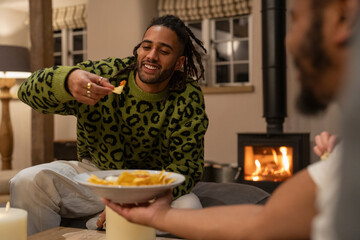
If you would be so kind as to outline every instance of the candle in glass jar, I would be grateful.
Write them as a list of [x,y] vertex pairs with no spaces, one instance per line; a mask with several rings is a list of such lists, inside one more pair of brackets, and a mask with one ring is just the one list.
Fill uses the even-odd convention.
[[122,239],[131,240],[156,240],[156,234],[155,229],[133,223],[131,223],[108,207],[106,205],[106,240],[118,240]]
[[27,213],[25,210],[16,208],[11,208],[8,203],[6,208],[0,208],[0,239],[9,240],[27,240]]

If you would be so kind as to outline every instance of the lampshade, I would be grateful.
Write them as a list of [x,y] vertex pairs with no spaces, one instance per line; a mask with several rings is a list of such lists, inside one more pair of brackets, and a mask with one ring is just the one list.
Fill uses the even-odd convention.
[[0,45],[0,78],[27,78],[30,74],[30,63],[29,50],[25,47],[5,45]]

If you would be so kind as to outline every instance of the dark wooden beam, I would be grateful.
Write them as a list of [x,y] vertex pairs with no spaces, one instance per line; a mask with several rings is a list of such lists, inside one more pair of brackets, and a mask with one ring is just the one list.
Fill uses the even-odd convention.
[[[31,72],[46,67],[50,67],[54,65],[53,50],[52,10],[52,0],[29,0],[30,18],[30,27],[31,49],[30,53],[31,65]],[[32,110],[31,122],[32,128],[32,133],[31,140],[32,144],[31,151],[31,164],[34,165],[53,161],[54,157],[54,149],[53,145],[54,139],[54,120],[53,115],[48,115],[40,114]]]

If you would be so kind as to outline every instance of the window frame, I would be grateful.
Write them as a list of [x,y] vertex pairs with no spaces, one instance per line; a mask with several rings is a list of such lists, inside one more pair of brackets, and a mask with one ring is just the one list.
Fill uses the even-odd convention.
[[[201,38],[203,42],[204,46],[208,51],[207,55],[204,60],[205,74],[205,80],[199,82],[202,87],[207,89],[209,93],[219,93],[220,91],[214,88],[220,88],[225,89],[225,93],[240,92],[252,92],[254,89],[252,85],[252,75],[251,71],[252,67],[252,43],[251,39],[252,35],[252,14],[247,14],[245,15],[241,15],[229,17],[206,19],[199,20],[185,21],[187,26],[194,23],[201,23]],[[221,20],[228,20],[230,24],[231,34],[231,38],[226,40],[231,42],[232,46],[234,41],[248,41],[248,60],[233,60],[234,52],[232,47],[232,52],[230,61],[219,64],[217,65],[229,64],[230,68],[230,77],[229,82],[225,83],[216,83],[216,69],[217,63],[216,58],[215,43],[219,42],[221,41],[214,41],[215,37],[215,22]],[[244,18],[242,17],[247,17],[248,24],[248,28],[247,37],[238,38],[234,36],[233,31],[233,25],[234,19]],[[248,64],[248,82],[234,82],[234,64]]]
[[[227,17],[216,19],[210,19],[210,34],[211,34],[210,38],[211,44],[210,48],[211,48],[210,52],[211,56],[210,56],[212,76],[212,81],[213,79],[212,86],[234,86],[245,85],[250,82],[250,53],[251,45],[250,47],[249,26],[249,17],[247,17],[248,21],[248,28],[247,37],[238,38],[234,36],[234,19],[245,18],[248,15],[241,15],[243,16]],[[234,41],[246,42],[247,40],[248,46],[248,60],[234,60]],[[215,46],[220,43],[226,43],[231,45],[231,50],[230,59],[227,61],[217,61],[216,57],[216,53]],[[247,82],[235,82],[234,76],[235,66],[237,64],[248,64],[248,73],[249,77]],[[229,33],[230,37],[222,39],[216,39],[216,21],[222,21],[226,20],[229,22],[229,27],[230,31]],[[228,82],[222,83],[217,82],[217,66],[229,66],[229,77]]]

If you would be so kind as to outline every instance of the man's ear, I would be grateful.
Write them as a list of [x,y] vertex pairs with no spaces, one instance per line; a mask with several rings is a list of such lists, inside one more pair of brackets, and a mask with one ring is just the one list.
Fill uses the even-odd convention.
[[184,61],[185,61],[185,56],[180,56],[177,61],[175,65],[175,71],[180,70],[182,69]]
[[343,44],[347,42],[351,37],[353,34],[357,16],[359,15],[359,1],[357,0],[338,0],[339,12],[338,28],[334,37],[335,42],[339,44]]

